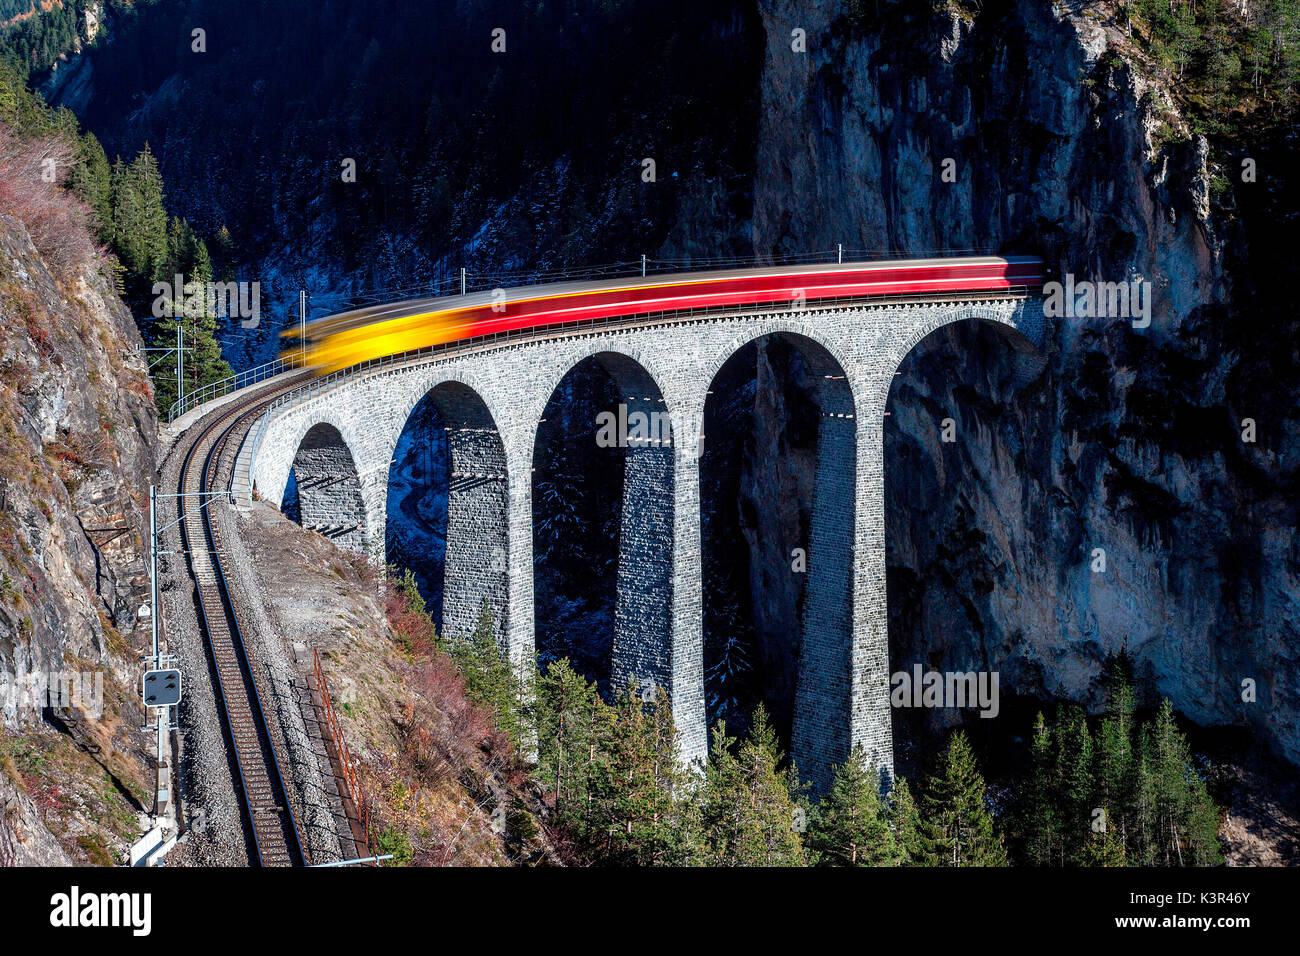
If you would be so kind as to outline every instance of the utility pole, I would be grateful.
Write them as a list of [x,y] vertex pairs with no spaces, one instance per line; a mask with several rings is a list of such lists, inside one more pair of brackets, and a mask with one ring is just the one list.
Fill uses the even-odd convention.
[[177,390],[177,403],[176,407],[180,407],[184,397],[183,380],[183,352],[194,350],[183,347],[182,326],[178,324],[177,333],[177,345],[173,347],[148,347],[138,350],[145,353],[161,353],[149,362],[149,370],[151,374],[156,365],[174,352],[177,358],[177,370],[176,374]]
[[641,254],[641,274],[642,278],[646,278],[647,266],[647,258],[646,254]]
[[159,654],[159,644],[158,621],[156,610],[158,597],[157,576],[157,526],[156,517],[157,501],[156,486],[150,484],[150,582],[151,586],[150,605],[150,610],[152,637],[152,658],[156,667]]
[[843,260],[843,243],[837,244],[838,250],[838,263],[842,264]]
[[466,268],[462,267],[460,270],[461,295],[465,295],[467,290],[467,283]]
[[178,320],[177,331],[177,401],[183,406],[184,394],[183,381],[183,323]]
[[307,309],[307,293],[305,289],[300,291],[299,298],[300,340],[302,355],[301,363],[304,368],[306,365],[307,342],[305,334],[305,328]]
[[[157,568],[158,542],[156,486],[151,484],[149,517],[150,529],[150,600],[147,608],[151,624],[151,656],[147,659],[149,668],[141,679],[142,701],[146,711],[154,708],[156,741],[156,776],[154,818],[152,826],[131,848],[130,861],[132,866],[158,866],[177,840],[174,825],[167,817],[171,801],[167,735],[172,728],[170,714],[181,698],[181,675],[179,669],[164,670],[162,665],[174,663],[175,657],[161,654],[159,632],[159,594]],[[142,607],[139,613],[142,617],[146,609]],[[147,724],[142,730],[149,731]]]
[[[151,583],[150,610],[152,641],[152,657],[151,666],[154,671],[161,671],[161,658],[159,645],[157,555],[157,501],[156,486],[150,485],[150,579]],[[164,817],[169,801],[169,769],[166,758],[167,706],[155,707],[157,740],[156,755],[157,779],[155,816]],[[180,355],[178,351],[178,368]]]

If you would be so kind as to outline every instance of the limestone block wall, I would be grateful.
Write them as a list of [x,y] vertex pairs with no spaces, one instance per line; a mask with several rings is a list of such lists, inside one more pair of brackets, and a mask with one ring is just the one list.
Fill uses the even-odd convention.
[[817,460],[807,554],[808,588],[801,625],[801,651],[798,666],[792,748],[798,756],[800,770],[819,787],[829,784],[831,769],[845,760],[850,738],[850,708],[844,705],[852,693],[852,585],[855,512],[856,412],[851,393],[837,368],[823,356],[813,355],[812,368],[821,378],[818,399],[822,417],[818,431]]
[[319,423],[305,435],[294,458],[293,468],[297,482],[300,513],[303,526],[320,532],[346,548],[364,548],[366,541],[366,519],[365,506],[352,457],[338,430],[327,423]]
[[651,693],[653,686],[672,688],[671,657],[672,630],[674,467],[671,447],[630,447],[626,453],[617,578],[617,591],[611,685],[619,691],[633,681],[643,693]]
[[471,635],[486,609],[500,635],[504,633],[508,618],[507,553],[507,467],[504,445],[484,403],[460,383],[443,383],[430,393],[446,426],[450,469],[444,585],[442,632],[450,636]]

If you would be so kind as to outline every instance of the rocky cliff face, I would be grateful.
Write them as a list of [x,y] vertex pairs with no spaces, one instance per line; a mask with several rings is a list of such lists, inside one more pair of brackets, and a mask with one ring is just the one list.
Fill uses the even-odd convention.
[[[886,425],[891,653],[894,665],[1000,669],[1004,690],[1100,703],[1097,677],[1106,654],[1128,648],[1152,686],[1198,723],[1249,724],[1292,760],[1300,759],[1300,699],[1294,687],[1300,619],[1300,548],[1296,535],[1295,324],[1251,323],[1222,266],[1222,240],[1211,213],[1207,144],[1186,138],[1165,94],[1146,80],[1121,32],[1061,4],[1014,0],[932,14],[919,4],[882,2],[856,17],[839,16],[835,6],[788,0],[760,2],[768,38],[755,186],[754,237],[760,252],[779,252],[844,245],[917,254],[933,248],[1042,253],[1055,273],[1117,282],[1141,275],[1155,287],[1151,326],[1140,330],[1116,319],[1060,319],[1051,328],[1042,375],[1018,388],[1005,342],[977,328],[951,328],[921,343],[901,368]],[[758,488],[752,503],[782,499],[783,486]],[[794,28],[807,30],[808,53],[790,49]],[[1242,702],[1242,680],[1257,682],[1258,703]],[[958,440],[941,442],[940,421],[952,417]],[[1257,421],[1256,441],[1242,441],[1244,418]],[[954,182],[942,177],[947,158],[955,160]],[[1095,571],[1097,549],[1105,550],[1105,571]],[[762,552],[785,562],[780,546]]]
[[[1040,0],[1001,0],[984,4],[979,15],[963,13],[955,2],[947,13],[931,13],[928,4],[889,2],[856,5],[865,12],[847,17],[843,7],[790,0],[764,0],[760,4],[768,41],[762,84],[763,103],[754,188],[754,242],[760,254],[844,246],[919,255],[931,250],[1042,251],[1055,263],[1074,272],[1123,279],[1136,273],[1156,281],[1157,309],[1173,321],[1217,295],[1219,282],[1214,239],[1206,227],[1209,186],[1204,143],[1183,142],[1156,151],[1151,135],[1165,123],[1178,123],[1166,95],[1126,59],[1133,49],[1115,29]],[[807,53],[792,51],[794,29],[808,32]]]
[[64,852],[74,861],[121,862],[125,844],[138,833],[135,813],[152,802],[139,726],[137,655],[148,640],[148,622],[136,617],[149,592],[146,566],[148,487],[152,479],[156,418],[138,332],[96,261],[51,269],[22,221],[2,210],[15,198],[11,189],[0,204],[0,668],[2,703],[0,802],[10,827],[9,844],[19,862],[49,860]]

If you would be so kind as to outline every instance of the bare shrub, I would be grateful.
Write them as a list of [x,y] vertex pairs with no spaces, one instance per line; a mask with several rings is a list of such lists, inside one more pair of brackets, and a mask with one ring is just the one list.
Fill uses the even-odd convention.
[[435,629],[424,608],[416,605],[405,591],[390,585],[383,596],[385,614],[391,628],[409,654],[415,659],[427,657],[434,652],[437,646],[437,637]]
[[64,187],[63,182],[76,160],[72,145],[59,136],[20,139],[0,129],[0,212],[13,216],[23,223],[38,250],[52,272],[61,279],[70,279],[88,263],[99,265],[107,261],[107,251],[93,239],[92,214],[88,207]]

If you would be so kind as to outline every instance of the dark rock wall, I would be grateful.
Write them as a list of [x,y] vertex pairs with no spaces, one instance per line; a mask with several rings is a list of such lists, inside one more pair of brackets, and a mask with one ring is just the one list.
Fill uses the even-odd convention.
[[[1142,676],[1194,721],[1249,724],[1293,760],[1300,758],[1300,700],[1293,685],[1300,614],[1296,526],[1295,320],[1290,311],[1261,317],[1259,301],[1230,283],[1224,246],[1240,260],[1241,233],[1211,215],[1207,145],[1176,136],[1162,149],[1153,135],[1162,124],[1180,124],[1167,99],[1130,65],[1123,37],[1092,19],[1032,0],[985,3],[979,16],[931,15],[920,4],[878,4],[879,14],[838,19],[833,5],[767,0],[760,4],[768,37],[755,190],[754,244],[764,253],[844,245],[916,254],[933,248],[1042,253],[1055,273],[1119,282],[1138,274],[1154,283],[1152,324],[1142,331],[1115,319],[1059,319],[1050,332],[1042,373],[1020,383],[1006,343],[987,330],[956,326],[928,338],[902,363],[886,426],[892,665],[998,669],[1007,691],[1101,702],[1097,677],[1105,655],[1128,646]],[[776,472],[745,493],[750,507],[781,500],[795,489]],[[786,560],[775,538],[760,549],[774,574]],[[790,51],[790,30],[808,30],[809,53]],[[1241,680],[1258,682],[1258,704],[1241,702]],[[1256,419],[1258,441],[1243,443],[1241,420]],[[951,416],[958,440],[943,444],[939,424]],[[956,182],[941,181],[943,158],[956,158]],[[1106,551],[1107,571],[1090,570],[1096,548]],[[759,415],[772,405],[770,388],[754,398]],[[779,626],[793,630],[796,621],[782,611]]]
[[148,599],[148,488],[153,479],[157,421],[140,340],[133,321],[96,262],[86,262],[56,275],[49,269],[20,220],[0,214],[0,674],[9,689],[29,675],[66,672],[99,676],[102,681],[102,710],[87,678],[87,692],[70,707],[41,707],[8,693],[0,724],[30,751],[46,747],[44,760],[5,759],[5,770],[17,776],[30,795],[43,794],[42,812],[76,859],[102,863],[120,851],[135,826],[133,817],[110,813],[107,806],[130,807],[151,789],[145,781],[137,655],[148,645],[149,621],[136,613]]

